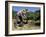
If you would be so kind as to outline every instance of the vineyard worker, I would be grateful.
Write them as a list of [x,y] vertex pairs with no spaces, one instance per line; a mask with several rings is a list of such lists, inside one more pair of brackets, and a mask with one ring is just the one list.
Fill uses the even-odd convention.
[[23,10],[17,12],[18,19],[19,17],[20,22],[22,22],[22,11]]
[[26,16],[26,9],[23,9],[17,12],[17,16],[19,17],[21,23],[22,21],[23,23],[23,18],[27,17]]

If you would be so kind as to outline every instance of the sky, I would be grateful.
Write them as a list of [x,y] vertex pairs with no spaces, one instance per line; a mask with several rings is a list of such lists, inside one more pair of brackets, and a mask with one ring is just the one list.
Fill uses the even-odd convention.
[[40,10],[40,8],[38,7],[26,7],[18,6],[14,6],[11,8],[15,11],[20,11],[21,9],[26,8],[30,11],[35,12],[36,10]]

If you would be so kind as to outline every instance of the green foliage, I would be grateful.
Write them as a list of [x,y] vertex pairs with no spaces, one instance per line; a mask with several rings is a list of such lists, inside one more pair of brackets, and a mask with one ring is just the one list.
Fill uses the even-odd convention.
[[[36,20],[34,21],[39,20],[40,20],[40,10],[38,10],[34,12],[27,12],[27,19],[25,20]],[[15,18],[16,16],[17,11],[12,11],[12,17]]]
[[16,12],[18,11],[12,11],[12,18],[15,18],[16,16]]
[[28,12],[27,14],[28,20],[36,20],[34,21],[39,20],[40,20],[40,11],[36,11],[34,12]]

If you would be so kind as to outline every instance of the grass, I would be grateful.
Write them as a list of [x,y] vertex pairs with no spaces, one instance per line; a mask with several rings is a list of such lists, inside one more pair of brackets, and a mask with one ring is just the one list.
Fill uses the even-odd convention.
[[31,29],[31,26],[29,25],[25,25],[22,27],[17,26],[17,28],[15,29],[20,30],[27,30]]
[[[28,20],[28,24],[25,24],[21,27],[18,26],[14,26],[14,22],[16,22],[15,18],[14,20],[13,18],[12,25],[12,30],[27,30],[38,29],[41,27],[39,26],[37,26],[33,23],[36,21]],[[15,25],[16,25],[16,24],[15,23]]]

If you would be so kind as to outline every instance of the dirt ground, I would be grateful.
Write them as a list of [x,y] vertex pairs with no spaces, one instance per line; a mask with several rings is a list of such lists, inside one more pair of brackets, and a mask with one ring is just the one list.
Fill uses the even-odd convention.
[[16,19],[13,19],[12,22],[12,30],[30,30],[34,29],[32,30],[36,29],[40,29],[40,26],[37,26],[31,23],[32,20],[28,20],[28,24],[23,24],[25,25],[21,27],[17,26],[16,26],[15,22],[16,24]]

